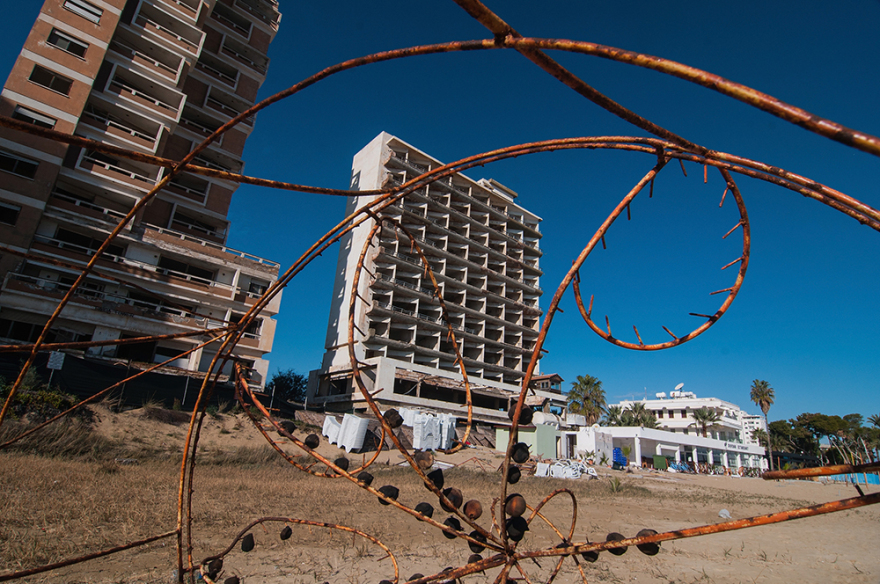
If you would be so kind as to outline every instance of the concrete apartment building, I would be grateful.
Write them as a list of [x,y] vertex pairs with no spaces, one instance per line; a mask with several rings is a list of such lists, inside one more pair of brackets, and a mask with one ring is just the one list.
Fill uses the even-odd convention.
[[[510,398],[517,394],[538,335],[540,318],[540,218],[516,203],[517,193],[490,179],[474,180],[460,173],[424,186],[382,213],[412,234],[428,259],[446,303],[472,389],[475,419],[506,424]],[[365,367],[366,383],[384,407],[421,408],[465,417],[465,390],[447,328],[431,282],[404,232],[387,223],[368,251],[357,294],[363,301],[356,304],[354,339],[356,357]],[[348,348],[348,308],[357,260],[376,221],[368,220],[341,241],[322,368],[309,373],[309,405],[322,405],[329,411],[362,411],[367,407],[353,383]],[[354,156],[351,187],[366,190],[402,183],[442,164],[438,160],[393,136],[383,132]],[[536,392],[556,404],[564,404],[563,394],[547,389]],[[372,199],[350,198],[345,213],[351,213]]]
[[[0,114],[39,126],[154,155],[178,159],[233,116],[253,104],[268,69],[267,51],[281,19],[276,0],[46,0],[0,95]],[[279,264],[227,247],[228,211],[236,183],[184,173],[176,177],[117,237],[58,320],[48,341],[101,340],[201,330],[239,319],[278,275]],[[0,245],[32,255],[26,259],[8,252],[0,254],[0,342],[32,342],[80,270],[116,224],[163,176],[164,169],[0,128]],[[269,365],[263,356],[271,350],[280,297],[271,302],[238,346],[237,354],[256,369],[252,382],[262,385]],[[146,362],[163,362],[202,341],[199,337],[154,343],[91,348],[87,355]],[[243,170],[242,151],[255,122],[250,120],[231,131],[196,158],[196,164],[234,172]],[[173,365],[193,372],[208,369],[216,346],[177,360]],[[98,274],[113,276],[121,281],[102,279]]]
[[618,405],[625,410],[635,403],[641,403],[656,416],[660,429],[673,433],[699,435],[701,430],[694,424],[693,411],[703,407],[721,414],[719,422],[707,432],[709,438],[758,446],[762,446],[752,436],[752,431],[756,428],[766,429],[763,417],[749,414],[736,405],[717,398],[699,398],[692,392],[672,391],[667,398],[666,392],[657,394],[654,400],[622,401]]

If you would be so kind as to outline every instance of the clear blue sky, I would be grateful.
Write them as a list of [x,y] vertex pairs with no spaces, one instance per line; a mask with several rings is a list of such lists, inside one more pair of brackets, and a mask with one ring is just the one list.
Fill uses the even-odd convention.
[[[876,373],[880,336],[874,326],[880,289],[880,234],[818,203],[756,180],[738,180],[750,214],[753,241],[751,265],[742,291],[726,316],[704,335],[680,347],[657,353],[634,352],[611,346],[593,334],[580,319],[569,290],[550,331],[542,372],[559,372],[568,383],[581,373],[601,378],[610,402],[670,390],[679,383],[701,396],[717,396],[758,412],[747,400],[752,379],[767,379],[777,392],[770,420],[819,411],[829,414],[880,413],[880,382]],[[512,50],[423,57],[376,65],[338,75],[261,114],[245,153],[247,174],[306,184],[346,188],[353,154],[383,129],[447,162],[498,147],[541,139],[594,135],[645,135],[576,95]],[[830,2],[537,2],[489,0],[488,4],[524,35],[592,41],[681,61],[751,86],[823,117],[880,136],[880,36],[880,2],[874,0]],[[594,312],[600,321],[608,313],[615,335],[634,342],[633,324],[648,343],[667,340],[662,324],[681,336],[701,322],[687,312],[713,313],[722,300],[707,293],[730,285],[736,273],[719,268],[740,255],[736,240],[720,238],[737,221],[732,201],[717,209],[723,186],[716,172],[704,186],[701,169],[691,166],[688,180],[671,164],[658,179],[653,200],[641,197],[633,204],[633,220],[612,226],[607,251],[597,250],[581,270],[584,293],[596,295]],[[726,97],[653,72],[585,56],[553,54],[589,83],[642,115],[703,146],[752,158],[798,172],[880,208],[880,159],[821,138]],[[442,41],[488,38],[489,34],[451,1],[415,2],[401,0],[297,2],[280,1],[284,19],[271,51],[269,78],[261,93],[264,97],[339,61],[383,50]],[[492,177],[520,193],[519,203],[542,216],[545,307],[567,267],[619,199],[653,164],[652,158],[631,154],[579,151],[526,157],[471,171],[472,178]],[[339,199],[242,187],[233,202],[229,245],[288,264],[342,217],[343,202]],[[284,294],[271,368],[305,372],[320,366],[336,257],[335,248],[293,281]],[[0,24],[0,68],[8,71],[38,11],[38,1],[17,3]]]

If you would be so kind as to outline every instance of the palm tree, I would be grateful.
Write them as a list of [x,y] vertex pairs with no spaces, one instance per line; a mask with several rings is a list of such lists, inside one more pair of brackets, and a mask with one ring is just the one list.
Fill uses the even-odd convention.
[[693,417],[695,421],[691,425],[699,428],[703,437],[707,437],[707,430],[710,428],[715,426],[721,419],[721,415],[716,411],[705,407],[702,407],[693,411]]
[[761,428],[755,428],[751,433],[751,437],[756,441],[757,441],[759,445],[762,443],[766,444],[769,440],[769,436],[765,430]]
[[622,426],[622,417],[623,411],[621,407],[616,405],[605,407],[604,424],[608,426]]
[[867,421],[871,424],[877,428],[880,428],[880,414],[875,414],[871,416],[870,415]]
[[572,388],[568,391],[567,406],[568,411],[585,416],[587,425],[591,425],[597,422],[602,415],[605,404],[605,393],[602,387],[602,382],[598,379],[589,375],[577,376],[577,381],[572,382]]
[[622,419],[624,426],[634,426],[650,428],[656,428],[658,424],[656,417],[650,410],[648,410],[643,402],[634,402],[627,410],[623,412]]
[[[750,398],[761,410],[765,418],[765,424],[769,429],[769,424],[767,416],[771,405],[773,405],[775,397],[774,390],[767,381],[757,379],[753,381],[751,388]],[[773,465],[772,448],[769,439],[767,443],[770,460],[770,470],[773,471]]]

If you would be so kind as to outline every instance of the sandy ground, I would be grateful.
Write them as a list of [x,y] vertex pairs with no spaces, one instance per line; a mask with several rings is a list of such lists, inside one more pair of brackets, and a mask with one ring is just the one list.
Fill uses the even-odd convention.
[[[876,538],[880,530],[880,505],[775,525],[663,543],[659,554],[650,558],[633,549],[618,557],[604,551],[596,563],[582,563],[588,581],[661,583],[880,582],[880,555],[876,551]],[[600,480],[565,480],[525,477],[512,489],[523,493],[531,505],[555,489],[570,488],[578,498],[574,542],[603,540],[612,530],[631,536],[645,527],[663,531],[722,522],[718,512],[725,508],[736,519],[856,496],[853,486],[807,481],[782,481],[646,472],[625,473],[599,468]],[[390,547],[398,563],[401,582],[416,573],[430,575],[450,566],[463,566],[472,552],[463,540],[449,541],[438,531],[395,509],[379,505],[375,497],[341,480],[307,479],[318,486],[306,493],[299,486],[285,493],[261,494],[258,514],[248,519],[274,515],[340,523],[371,533]],[[256,549],[246,554],[237,545],[227,557],[219,582],[235,574],[245,583],[374,583],[394,577],[393,565],[382,550],[365,539],[320,528],[295,526],[292,538],[282,541],[279,536],[283,523],[270,523],[254,527]],[[28,582],[117,583],[174,581],[176,550],[173,537],[150,546],[22,580]],[[467,470],[447,472],[447,483],[479,498],[486,511],[478,522],[488,529],[491,524],[488,508],[495,495],[501,454],[477,447],[437,459]],[[107,436],[126,441],[141,440],[167,448],[170,456],[179,449],[187,426],[158,425],[132,412],[120,415],[100,414],[99,430]],[[201,444],[205,453],[262,444],[263,438],[240,416],[225,415],[207,422]],[[426,490],[394,467],[403,459],[398,452],[382,453],[374,468],[378,485],[387,478],[401,487],[400,501],[411,506],[430,497]],[[196,543],[195,560],[220,551],[232,542],[247,520],[233,527],[202,521],[195,526]],[[549,527],[536,521],[518,549],[533,550],[555,546],[560,540]],[[570,498],[558,497],[545,508],[545,515],[565,532],[573,517]],[[555,562],[548,558],[521,565],[530,582],[546,582]],[[236,508],[236,499],[251,495],[239,487],[237,493],[213,493],[218,502],[217,519]],[[581,582],[575,563],[567,559],[556,582]],[[495,580],[498,569],[464,578],[479,584]],[[319,451],[333,459],[345,452],[323,442]],[[607,487],[613,477],[620,478],[627,488],[616,494]],[[361,462],[361,455],[350,454],[353,463]],[[222,467],[198,472],[223,473]],[[438,507],[435,519],[447,517]],[[878,492],[878,487],[862,487],[867,492]]]

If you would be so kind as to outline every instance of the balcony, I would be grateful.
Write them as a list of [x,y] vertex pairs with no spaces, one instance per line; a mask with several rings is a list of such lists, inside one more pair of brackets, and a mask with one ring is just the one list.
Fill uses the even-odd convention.
[[129,100],[149,110],[166,116],[172,120],[176,120],[184,97],[182,94],[176,105],[163,100],[155,96],[148,92],[138,88],[126,79],[117,75],[112,80],[109,87],[110,91],[117,94],[121,97]]
[[91,151],[83,151],[76,166],[80,170],[129,186],[142,191],[148,192],[156,184],[156,178],[144,174],[145,171],[131,167],[123,167],[122,163],[104,155]]
[[227,6],[218,2],[215,4],[210,16],[213,19],[222,24],[226,27],[234,31],[246,39],[250,37],[251,24],[247,19],[239,15],[233,10]]
[[201,248],[206,253],[227,259],[232,258],[239,258],[262,265],[275,270],[276,274],[280,267],[279,263],[228,247],[223,245],[170,229],[148,224],[143,225],[148,228],[147,235],[154,235],[149,232],[152,232],[157,235],[162,235],[164,240],[171,241],[186,242],[188,248],[197,249]]
[[194,56],[199,54],[204,33],[194,26],[190,25],[159,8],[148,3],[142,3],[138,12],[132,22],[154,36],[160,38],[168,45]]
[[196,0],[161,0],[164,4],[169,5],[173,9],[175,9],[196,21],[200,2]]
[[[152,264],[104,252],[98,264],[137,276],[171,284],[181,285],[225,298],[231,299],[235,291],[234,287],[228,284]],[[61,255],[80,261],[84,261],[80,256],[84,255],[90,257],[94,255],[95,249],[61,240],[56,238],[39,235],[34,235],[34,250],[52,252],[62,251]]]
[[117,224],[125,217],[125,213],[113,210],[63,193],[56,190],[52,194],[47,206],[65,210],[75,214],[89,217],[113,224]]
[[166,185],[164,190],[175,195],[181,196],[199,203],[204,203],[211,185],[206,181],[201,181],[197,182],[189,180],[187,176],[177,175]]
[[259,0],[235,0],[235,6],[246,11],[259,19],[273,29],[277,31],[280,22],[281,16],[276,7],[271,4],[267,5]]
[[[206,98],[205,106],[223,114],[231,119],[239,115],[244,109],[240,111],[218,100],[212,95]],[[242,124],[253,127],[254,123],[254,116],[246,117],[242,122]]]
[[176,83],[184,61],[179,57],[170,53],[167,54],[165,60],[161,61],[131,46],[122,40],[122,35],[119,33],[109,45],[110,50],[122,56],[130,61],[134,64],[139,65],[148,71],[156,74],[167,80]]
[[[206,328],[207,318],[193,317],[188,311],[172,306],[105,293],[93,287],[80,286],[74,293],[71,304],[87,307],[102,312],[160,320],[194,328]],[[8,273],[3,283],[3,290],[21,292],[59,300],[70,290],[71,286],[57,281],[18,274]]]
[[210,76],[224,83],[230,87],[235,88],[237,82],[238,72],[231,68],[220,64],[215,60],[211,59],[206,55],[202,55],[196,63],[196,68],[207,73]]
[[230,56],[240,63],[244,64],[262,75],[266,74],[268,67],[268,58],[246,45],[237,42],[227,37],[221,49],[222,54]]
[[152,134],[145,130],[136,129],[119,118],[88,103],[82,117],[81,121],[125,142],[139,146],[150,151],[154,151],[161,132],[161,126]]

